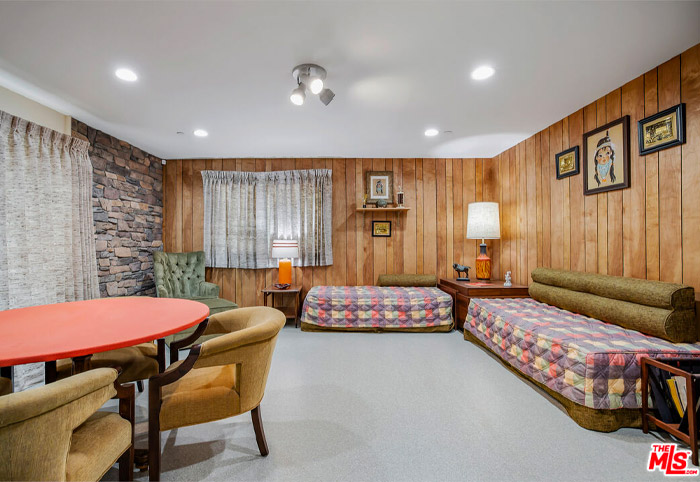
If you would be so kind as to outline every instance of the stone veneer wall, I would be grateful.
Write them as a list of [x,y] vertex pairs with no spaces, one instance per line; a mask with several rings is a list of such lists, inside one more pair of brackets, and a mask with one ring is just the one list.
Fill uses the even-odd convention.
[[89,155],[93,166],[93,210],[100,291],[102,296],[156,295],[153,274],[153,251],[162,249],[162,219],[163,209],[162,174],[162,160],[73,118],[72,125],[73,136],[90,141]]

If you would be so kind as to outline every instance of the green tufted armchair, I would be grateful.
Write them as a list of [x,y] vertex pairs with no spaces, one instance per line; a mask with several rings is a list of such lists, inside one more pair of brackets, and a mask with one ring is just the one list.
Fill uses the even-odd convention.
[[[210,315],[236,308],[237,304],[219,297],[220,286],[205,281],[205,255],[203,251],[180,253],[169,253],[157,251],[154,254],[154,267],[156,290],[157,297],[189,299],[198,301],[207,305],[210,310]],[[196,326],[166,338],[166,343],[184,339],[196,330]],[[214,337],[215,335],[201,336],[194,344],[197,344]]]

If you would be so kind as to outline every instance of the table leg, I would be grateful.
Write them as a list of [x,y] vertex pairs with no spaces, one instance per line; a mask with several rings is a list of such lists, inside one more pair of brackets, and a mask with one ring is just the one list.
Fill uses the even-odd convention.
[[267,302],[268,298],[268,293],[263,293],[264,297],[264,306],[268,306]]
[[78,357],[73,357],[72,362],[72,373],[73,375],[81,373],[90,370],[91,366],[90,365],[92,354]]
[[55,382],[57,379],[57,371],[56,360],[53,361],[45,362],[45,382],[46,384]]

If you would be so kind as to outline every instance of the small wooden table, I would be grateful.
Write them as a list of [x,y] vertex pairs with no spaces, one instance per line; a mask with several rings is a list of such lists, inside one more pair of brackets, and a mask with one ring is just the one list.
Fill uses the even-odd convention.
[[453,299],[453,312],[455,320],[455,329],[462,330],[466,319],[468,308],[471,298],[529,298],[527,286],[513,284],[511,287],[503,287],[504,280],[496,280],[482,281],[478,280],[468,281],[459,281],[452,279],[440,278],[437,287],[443,291],[451,295]]
[[300,318],[299,317],[299,313],[302,287],[299,285],[293,285],[285,289],[280,289],[273,286],[268,286],[263,289],[262,292],[264,296],[264,306],[268,306],[268,296],[272,295],[272,302],[271,306],[275,308],[275,295],[278,294],[282,295],[289,294],[294,294],[295,304],[293,313],[291,313],[287,310],[282,309],[287,319],[294,319],[295,323],[295,327],[299,327]]

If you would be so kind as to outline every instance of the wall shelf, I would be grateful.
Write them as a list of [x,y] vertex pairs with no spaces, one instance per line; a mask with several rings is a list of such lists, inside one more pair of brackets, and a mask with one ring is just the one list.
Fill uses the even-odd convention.
[[406,207],[397,207],[375,208],[360,208],[356,208],[357,213],[358,212],[404,212],[409,210],[412,208]]

